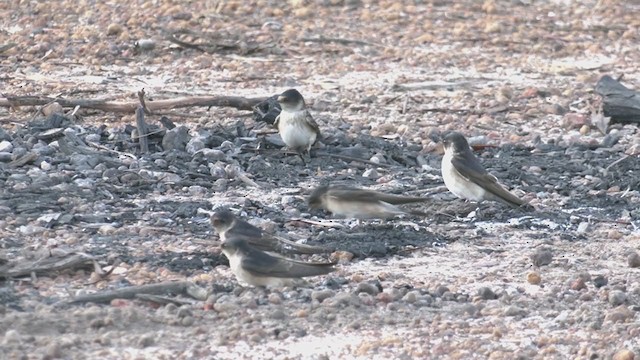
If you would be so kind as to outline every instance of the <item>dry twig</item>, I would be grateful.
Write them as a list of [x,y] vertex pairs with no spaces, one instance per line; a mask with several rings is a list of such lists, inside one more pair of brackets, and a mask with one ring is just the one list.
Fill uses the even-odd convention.
[[[83,108],[114,112],[133,113],[140,104],[140,101],[120,102],[101,99],[73,99],[55,98],[43,96],[12,96],[3,94],[4,98],[0,98],[0,106],[5,107],[33,106],[44,105],[53,101],[57,101],[62,107],[74,107],[79,106]],[[236,96],[192,96],[146,102],[149,111],[154,112],[158,110],[200,106],[201,107],[231,107],[241,110],[252,111],[253,107],[266,99],[264,98],[247,98]]]
[[103,303],[109,302],[115,299],[130,299],[134,298],[139,294],[165,294],[169,293],[178,294],[186,294],[200,300],[206,300],[206,297],[202,299],[202,294],[207,292],[189,281],[181,281],[179,282],[168,282],[129,287],[120,289],[105,291],[97,293],[79,296],[69,301],[69,303],[84,303],[88,302]]

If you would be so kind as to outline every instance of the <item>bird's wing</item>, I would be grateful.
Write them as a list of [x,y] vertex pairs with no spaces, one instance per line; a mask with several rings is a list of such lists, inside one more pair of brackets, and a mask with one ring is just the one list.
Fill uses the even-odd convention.
[[264,251],[271,251],[284,252],[298,254],[314,254],[331,252],[331,250],[323,247],[301,244],[279,237],[265,233],[259,228],[245,221],[236,218],[236,225],[228,231],[230,236],[240,238],[246,241],[252,246]]
[[332,251],[332,250],[321,246],[317,246],[302,244],[283,238],[278,236],[270,235],[269,236],[265,235],[265,237],[271,237],[275,239],[279,244],[279,250],[286,252],[294,253],[299,254],[311,254],[328,253]]
[[274,126],[277,130],[278,128],[278,126],[280,118],[280,113],[278,116],[277,115],[273,124],[273,128]]
[[416,197],[405,196],[392,194],[388,194],[379,192],[373,192],[375,197],[379,200],[388,203],[396,205],[399,204],[403,204],[419,202],[425,202],[430,200],[428,198]]
[[235,226],[228,230],[228,237],[240,238],[256,248],[266,251],[272,251],[278,248],[278,244],[277,240],[264,235],[261,229],[245,221],[236,218]]
[[319,126],[308,111],[306,111],[305,117],[305,121],[312,129],[317,135],[317,137],[320,137],[321,136],[321,132],[320,131]]
[[480,186],[495,196],[500,200],[511,206],[518,207],[525,204],[525,201],[514,195],[497,182],[497,178],[486,171],[481,165],[477,159],[462,155],[452,157],[452,163],[457,172],[466,179]]
[[261,251],[253,249],[251,249],[243,258],[241,262],[242,268],[256,276],[267,276],[285,278],[298,278],[326,274],[333,271],[333,267],[334,263],[307,263],[278,257],[272,256]]
[[330,188],[327,192],[327,196],[339,201],[344,201],[351,200],[349,201],[372,202],[377,202],[378,200],[374,195],[372,191],[355,188],[344,186],[337,186]]
[[339,186],[332,188],[328,191],[328,196],[338,200],[347,200],[365,202],[371,203],[380,201],[391,204],[400,204],[430,201],[426,198],[403,196],[399,195],[387,194],[377,191],[346,187]]

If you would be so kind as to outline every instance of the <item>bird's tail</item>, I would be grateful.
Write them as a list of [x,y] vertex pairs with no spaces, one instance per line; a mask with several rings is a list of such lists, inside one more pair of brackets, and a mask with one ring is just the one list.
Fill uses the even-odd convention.
[[286,252],[290,252],[300,254],[318,254],[329,253],[333,251],[333,250],[325,247],[302,244],[278,237],[279,245],[279,250]]

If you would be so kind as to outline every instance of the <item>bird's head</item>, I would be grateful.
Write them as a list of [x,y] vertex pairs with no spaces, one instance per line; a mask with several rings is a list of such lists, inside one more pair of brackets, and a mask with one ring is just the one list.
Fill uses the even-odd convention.
[[215,230],[219,233],[221,233],[229,229],[232,225],[235,217],[231,211],[227,210],[218,210],[210,217],[210,221]]
[[322,185],[313,190],[313,191],[309,196],[307,200],[308,206],[312,209],[318,209],[322,207],[323,205],[323,200],[324,196],[328,190],[329,189],[329,185]]
[[465,137],[461,133],[457,132],[451,132],[446,134],[443,139],[443,143],[445,151],[453,151],[457,153],[463,152],[469,150],[469,145]]
[[305,108],[305,102],[303,96],[295,89],[288,89],[278,96],[277,100],[280,104],[283,110],[294,111],[301,110]]

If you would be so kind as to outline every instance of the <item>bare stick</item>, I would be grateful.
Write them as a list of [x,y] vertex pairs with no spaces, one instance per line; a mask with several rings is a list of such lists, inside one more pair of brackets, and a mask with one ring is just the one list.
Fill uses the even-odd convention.
[[96,293],[79,296],[69,301],[69,303],[82,303],[89,302],[102,303],[109,302],[115,299],[132,299],[138,294],[164,294],[168,293],[181,294],[187,294],[187,288],[193,284],[187,281],[181,281],[179,282],[167,282],[155,284],[150,284],[100,292]]
[[[53,101],[57,101],[61,106],[72,108],[78,106],[89,109],[94,109],[112,112],[133,113],[140,104],[139,101],[122,102],[112,101],[101,99],[71,99],[57,98],[42,96],[12,96],[3,94],[4,98],[0,97],[0,106],[5,107],[34,106],[44,105]],[[202,107],[231,107],[241,110],[252,111],[253,107],[267,98],[247,98],[236,96],[192,96],[146,102],[148,109],[153,112],[163,109],[170,109],[199,106]]]
[[324,227],[337,228],[343,228],[346,227],[342,224],[331,221],[322,221],[324,222],[309,220],[310,219],[298,218],[293,218],[289,220],[292,222],[300,222]]
[[324,43],[333,42],[342,44],[347,45],[351,44],[362,45],[374,46],[379,47],[386,47],[385,45],[379,44],[374,43],[362,40],[344,38],[326,37],[321,35],[317,37],[304,37],[299,40],[306,42],[313,42]]
[[607,171],[614,166],[618,164],[633,155],[626,155],[621,158],[615,161],[605,168],[605,171]]
[[390,168],[394,165],[378,163],[364,159],[342,155],[326,153],[317,153],[317,155],[322,156],[326,156],[330,157],[344,160],[360,162],[371,165],[379,167]]
[[86,255],[78,253],[79,254],[70,254],[62,256],[54,256],[35,261],[25,262],[16,262],[10,263],[0,268],[0,279],[13,278],[27,276],[35,276],[35,274],[49,275],[53,272],[57,271],[61,271],[69,269],[78,269],[92,266],[93,262],[92,258]]
[[146,115],[151,115],[151,112],[147,107],[145,103],[145,93],[144,88],[137,93],[140,104],[142,107]]
[[17,159],[10,162],[9,165],[10,168],[14,168],[24,166],[24,165],[37,159],[38,155],[34,152],[30,152]]
[[143,154],[148,153],[149,149],[148,147],[147,128],[147,124],[145,123],[144,116],[145,113],[143,104],[136,109],[136,123],[138,131],[138,139],[140,146],[141,151]]

